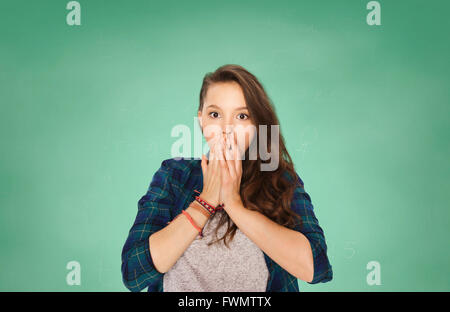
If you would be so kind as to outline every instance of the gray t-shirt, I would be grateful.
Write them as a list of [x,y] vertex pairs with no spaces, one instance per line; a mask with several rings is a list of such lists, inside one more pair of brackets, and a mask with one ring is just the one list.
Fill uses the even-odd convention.
[[[265,261],[263,252],[238,228],[235,235],[231,241],[227,240],[230,249],[225,246],[222,240],[209,246],[206,243],[216,239],[215,232],[221,214],[227,213],[223,210],[219,210],[207,222],[203,230],[204,237],[202,238],[198,235],[192,243],[169,271],[163,275],[163,292],[190,292],[194,291],[203,292],[225,292],[230,291],[265,292],[269,276],[269,272]],[[227,227],[227,222],[219,229],[217,238],[221,238],[225,234]]]

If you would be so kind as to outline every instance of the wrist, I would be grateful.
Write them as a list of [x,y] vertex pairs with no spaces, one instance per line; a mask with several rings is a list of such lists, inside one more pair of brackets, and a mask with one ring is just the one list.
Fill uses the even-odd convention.
[[199,212],[207,218],[209,219],[212,215],[207,208],[203,207],[197,200],[195,200],[188,206],[193,208]]
[[191,216],[199,227],[203,228],[208,220],[209,218],[207,217],[195,208],[190,205],[189,207],[185,209]]
[[228,199],[224,201],[225,207],[233,207],[238,205],[243,206],[243,203],[240,196],[238,195],[237,195],[233,197],[228,197]]

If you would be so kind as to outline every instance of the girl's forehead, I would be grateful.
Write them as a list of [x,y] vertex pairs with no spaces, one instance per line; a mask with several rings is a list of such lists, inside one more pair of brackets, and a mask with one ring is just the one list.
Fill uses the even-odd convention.
[[225,109],[236,109],[246,107],[245,97],[242,90],[238,84],[213,84],[209,89],[206,96],[205,101],[206,107]]
[[205,108],[208,109],[216,109],[226,111],[235,111],[248,110],[248,108],[245,102],[237,101],[230,99],[232,100],[228,100],[224,99],[226,100],[219,101],[209,104],[210,103],[205,103]]

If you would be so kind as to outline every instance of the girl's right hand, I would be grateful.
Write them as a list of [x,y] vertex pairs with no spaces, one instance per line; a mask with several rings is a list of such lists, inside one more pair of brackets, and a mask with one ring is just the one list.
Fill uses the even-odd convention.
[[219,205],[220,201],[221,185],[221,170],[220,166],[219,157],[223,157],[223,152],[224,144],[223,139],[220,139],[213,144],[210,150],[209,163],[207,163],[208,160],[205,155],[202,155],[202,159],[201,164],[203,175],[203,188],[202,192],[199,196],[206,201],[215,207]]

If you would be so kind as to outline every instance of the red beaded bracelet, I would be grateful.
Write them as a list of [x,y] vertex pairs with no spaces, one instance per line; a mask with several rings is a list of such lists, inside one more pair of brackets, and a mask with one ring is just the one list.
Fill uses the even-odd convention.
[[195,198],[198,203],[199,203],[208,210],[211,215],[212,215],[216,212],[216,208],[198,196],[195,197]]
[[[215,207],[207,202],[207,201],[203,199],[199,196],[195,196],[195,200],[200,203],[203,207],[207,209],[211,215],[215,213],[217,210],[221,210],[226,205],[222,204],[221,204]],[[194,190],[195,192],[200,193],[198,190]]]

